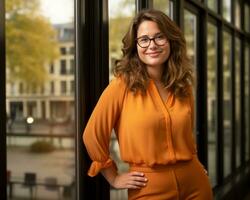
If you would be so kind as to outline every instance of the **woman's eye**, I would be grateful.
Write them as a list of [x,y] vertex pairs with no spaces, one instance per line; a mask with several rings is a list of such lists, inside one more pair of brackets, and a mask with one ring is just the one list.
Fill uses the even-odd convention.
[[166,38],[162,35],[160,35],[155,38],[157,39],[162,39]]
[[141,37],[140,42],[144,42],[142,43],[146,42],[144,43],[148,42],[148,38],[142,38]]

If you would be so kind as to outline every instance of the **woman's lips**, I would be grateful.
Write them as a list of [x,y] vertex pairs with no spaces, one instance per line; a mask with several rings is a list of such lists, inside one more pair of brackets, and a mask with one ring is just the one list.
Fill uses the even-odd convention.
[[158,57],[161,52],[152,52],[151,53],[147,53],[145,54],[151,57]]

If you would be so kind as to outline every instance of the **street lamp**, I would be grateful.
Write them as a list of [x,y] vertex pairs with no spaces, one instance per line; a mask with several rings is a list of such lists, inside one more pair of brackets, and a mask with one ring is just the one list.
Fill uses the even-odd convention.
[[31,126],[34,121],[34,118],[30,116],[26,118],[26,126],[27,134],[30,132]]

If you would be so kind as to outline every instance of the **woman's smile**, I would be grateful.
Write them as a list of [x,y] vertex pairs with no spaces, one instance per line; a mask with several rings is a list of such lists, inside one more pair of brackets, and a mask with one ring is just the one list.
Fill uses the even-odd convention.
[[154,51],[156,52],[152,52],[144,53],[147,55],[152,58],[156,58],[160,55],[162,51]]

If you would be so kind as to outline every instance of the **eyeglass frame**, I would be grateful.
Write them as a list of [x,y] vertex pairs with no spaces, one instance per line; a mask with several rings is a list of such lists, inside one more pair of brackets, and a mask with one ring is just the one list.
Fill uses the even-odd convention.
[[[152,40],[153,40],[155,45],[160,46],[164,46],[164,45],[169,42],[168,41],[167,37],[163,34],[156,34],[154,37],[150,38],[149,36],[145,35],[138,38],[136,38],[136,43],[142,48],[148,48],[150,45]],[[142,38],[146,38],[149,39],[149,43],[148,46],[143,47],[139,44],[138,40]],[[159,45],[155,40],[158,36],[159,38],[159,36],[163,36],[165,39],[166,40],[164,44]]]

